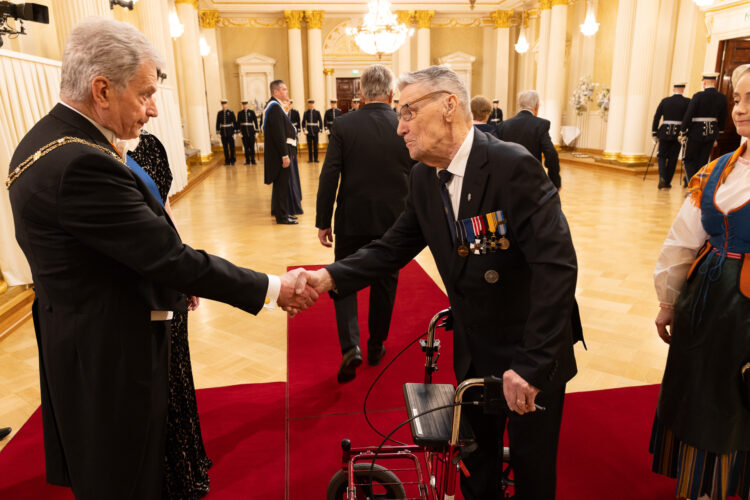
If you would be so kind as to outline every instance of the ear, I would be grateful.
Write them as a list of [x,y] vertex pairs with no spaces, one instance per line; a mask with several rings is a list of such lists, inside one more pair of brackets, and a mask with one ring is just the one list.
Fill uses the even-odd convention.
[[391,104],[392,104],[393,96],[393,91],[392,89],[389,93],[388,98],[388,103]]
[[449,95],[447,99],[444,102],[444,110],[443,115],[446,122],[452,122],[455,116],[458,106],[457,99],[455,95]]
[[108,109],[110,105],[110,100],[112,96],[113,87],[108,79],[102,76],[98,76],[91,82],[92,98],[94,104],[103,109]]

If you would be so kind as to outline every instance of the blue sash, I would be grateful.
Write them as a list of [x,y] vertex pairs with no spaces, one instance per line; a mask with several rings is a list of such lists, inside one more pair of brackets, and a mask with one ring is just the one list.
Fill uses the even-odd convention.
[[[279,106],[281,107],[280,103],[274,99],[270,100],[266,107],[264,111],[263,123],[262,128],[264,135],[265,133],[265,128],[267,123],[267,119],[268,113],[271,108],[274,104]],[[283,111],[283,107],[282,108],[282,112],[287,113]]]
[[159,202],[163,207],[164,205],[160,193],[154,181],[148,173],[128,154],[126,156],[126,164],[132,171],[138,175],[140,179],[144,182],[149,190]]

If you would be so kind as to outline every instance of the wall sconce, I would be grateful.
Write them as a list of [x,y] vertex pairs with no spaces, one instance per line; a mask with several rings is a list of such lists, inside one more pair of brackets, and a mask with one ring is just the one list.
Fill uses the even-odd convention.
[[599,27],[599,23],[596,22],[594,11],[592,4],[592,0],[587,0],[587,10],[585,19],[584,23],[580,25],[580,29],[581,33],[585,36],[593,36],[598,31]]
[[133,10],[135,3],[139,0],[110,0],[110,9],[113,10],[116,5],[119,6],[126,8],[129,10]]

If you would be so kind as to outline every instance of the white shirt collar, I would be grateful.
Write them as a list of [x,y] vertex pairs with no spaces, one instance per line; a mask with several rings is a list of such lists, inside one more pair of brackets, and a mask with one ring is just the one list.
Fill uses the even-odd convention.
[[92,119],[66,103],[61,101],[61,104],[72,110],[82,116],[92,124],[100,131],[107,141],[114,145],[117,140],[115,133],[99,124]]
[[464,177],[466,167],[471,150],[472,149],[475,131],[475,127],[472,126],[462,144],[447,168],[448,171],[455,176]]

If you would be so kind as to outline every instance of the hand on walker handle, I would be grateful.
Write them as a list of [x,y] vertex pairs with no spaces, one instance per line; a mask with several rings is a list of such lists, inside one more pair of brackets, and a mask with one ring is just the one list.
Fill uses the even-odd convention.
[[536,411],[535,399],[540,390],[532,386],[517,373],[511,369],[503,373],[503,390],[506,402],[510,410],[522,415],[526,413]]

